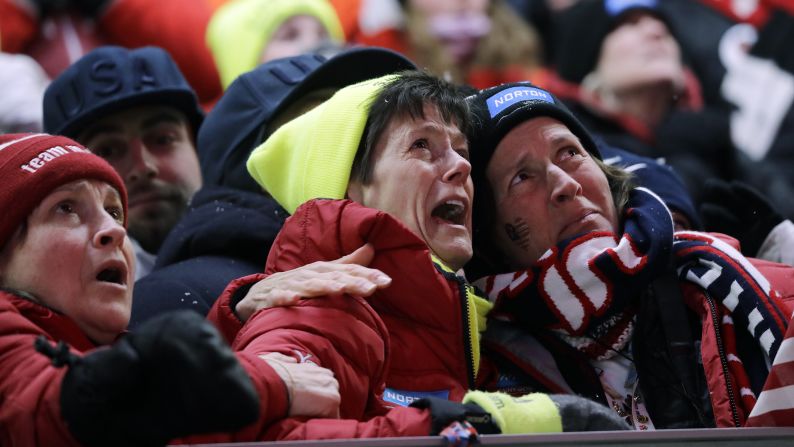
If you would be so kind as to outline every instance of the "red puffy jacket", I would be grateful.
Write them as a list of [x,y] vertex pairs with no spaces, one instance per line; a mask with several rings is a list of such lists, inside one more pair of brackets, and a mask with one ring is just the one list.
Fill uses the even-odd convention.
[[[434,263],[425,243],[390,215],[344,200],[312,200],[301,206],[287,222],[272,247],[264,275],[253,275],[233,282],[207,316],[215,321],[237,350],[257,354],[275,351],[314,362],[333,371],[340,386],[342,420],[317,419],[304,422],[294,419],[283,420],[272,428],[266,439],[299,439],[415,436],[429,434],[429,419],[426,412],[399,406],[421,397],[430,395],[459,401],[475,380],[479,358],[479,332],[483,323],[477,320],[477,309],[485,301],[475,297],[462,279]],[[268,274],[288,270],[317,261],[333,260],[352,252],[365,243],[374,245],[375,257],[370,266],[392,276],[392,284],[367,299],[343,296],[304,300],[294,307],[265,309],[256,313],[242,326],[231,310],[237,296],[241,296],[247,287]]]
[[67,370],[53,367],[49,358],[34,351],[34,340],[40,335],[46,335],[53,340],[62,340],[70,345],[74,353],[83,353],[96,347],[70,318],[25,299],[0,290],[0,402],[0,445],[7,446],[75,446],[79,445],[61,419],[60,400],[61,381]]
[[[49,358],[37,352],[34,347],[34,340],[42,334],[52,341],[63,341],[69,345],[74,354],[85,354],[97,347],[70,318],[29,300],[0,290],[0,404],[0,445],[20,447],[29,446],[78,446],[61,416],[60,402],[61,382],[68,369],[53,367]],[[260,420],[237,433],[217,436],[201,436],[200,440],[225,441],[240,441],[260,438],[266,427],[275,420],[285,417],[287,409],[287,398],[285,388],[280,378],[272,368],[256,356],[246,353],[238,353],[238,359],[251,377],[260,399]]]

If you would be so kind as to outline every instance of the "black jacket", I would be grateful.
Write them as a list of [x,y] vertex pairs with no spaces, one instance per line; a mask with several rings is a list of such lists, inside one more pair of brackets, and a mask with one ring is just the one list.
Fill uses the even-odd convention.
[[203,188],[195,195],[188,211],[183,218],[171,232],[158,253],[158,259],[153,272],[135,283],[130,330],[150,317],[169,310],[189,308],[205,315],[229,282],[233,279],[255,273],[262,272],[272,243],[288,214],[272,199],[263,195],[230,188],[216,186]]

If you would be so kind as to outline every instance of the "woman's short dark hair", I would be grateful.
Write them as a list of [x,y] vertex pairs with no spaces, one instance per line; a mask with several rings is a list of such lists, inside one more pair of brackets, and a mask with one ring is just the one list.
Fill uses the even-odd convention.
[[408,116],[414,119],[424,118],[424,108],[426,104],[435,106],[446,123],[456,125],[464,134],[468,134],[469,126],[469,107],[460,87],[425,72],[412,70],[398,73],[398,77],[385,86],[373,101],[363,135],[353,163],[351,179],[366,184],[371,183],[374,166],[373,154],[375,146],[394,117]]

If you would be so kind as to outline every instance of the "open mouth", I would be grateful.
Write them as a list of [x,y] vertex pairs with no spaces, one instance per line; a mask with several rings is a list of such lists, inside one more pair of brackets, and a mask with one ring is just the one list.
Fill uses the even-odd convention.
[[466,206],[462,200],[448,200],[435,207],[431,214],[434,217],[438,218],[456,225],[464,225],[466,217]]
[[97,280],[103,282],[107,282],[120,285],[125,285],[125,276],[122,270],[118,268],[105,268],[98,273],[96,277]]

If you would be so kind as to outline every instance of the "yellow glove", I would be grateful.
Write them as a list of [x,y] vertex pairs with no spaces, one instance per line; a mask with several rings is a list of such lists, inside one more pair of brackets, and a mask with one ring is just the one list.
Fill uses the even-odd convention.
[[475,403],[488,412],[504,434],[540,433],[547,432],[563,432],[562,422],[558,408],[548,394],[538,393],[533,393],[520,397],[514,397],[504,393],[494,392],[469,391],[463,398],[463,403]]

